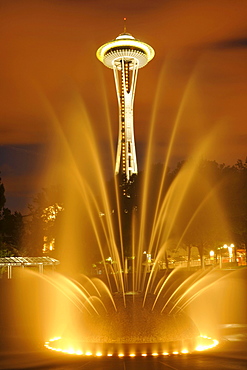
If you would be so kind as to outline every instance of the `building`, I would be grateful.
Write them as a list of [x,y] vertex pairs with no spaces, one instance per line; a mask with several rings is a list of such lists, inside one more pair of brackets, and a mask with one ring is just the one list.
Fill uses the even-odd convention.
[[138,69],[144,67],[154,56],[154,51],[152,47],[145,43],[134,38],[131,34],[124,32],[115,39],[103,45],[98,49],[96,54],[98,59],[107,67],[113,69],[116,88],[119,111],[119,129],[116,159],[115,174],[122,173],[128,182],[132,175],[138,173],[136,152],[134,134],[133,109],[134,100],[137,77]]

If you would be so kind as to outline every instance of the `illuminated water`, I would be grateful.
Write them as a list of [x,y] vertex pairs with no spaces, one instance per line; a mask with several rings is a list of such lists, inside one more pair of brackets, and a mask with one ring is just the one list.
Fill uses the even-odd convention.
[[[163,190],[167,180],[166,175],[182,113],[191,89],[191,80],[183,97],[174,126],[169,146],[165,155],[165,164],[158,179],[152,171],[152,154],[154,150],[155,116],[152,120],[143,179],[139,194],[141,198],[131,220],[129,255],[135,259],[127,259],[124,252],[126,231],[121,228],[125,213],[121,207],[118,189],[120,185],[115,178],[110,191],[106,183],[106,170],[102,163],[101,144],[80,98],[76,95],[70,108],[62,118],[57,117],[53,108],[44,100],[57,137],[50,154],[51,164],[47,172],[47,184],[56,184],[59,179],[63,178],[62,199],[65,210],[61,216],[57,226],[56,245],[61,266],[61,272],[41,276],[27,271],[20,271],[20,276],[14,276],[13,282],[3,280],[4,300],[1,327],[3,333],[1,351],[5,354],[27,353],[51,349],[68,354],[123,357],[150,356],[166,356],[189,353],[214,346],[220,338],[220,324],[231,323],[243,324],[246,304],[244,297],[245,275],[239,271],[222,272],[217,269],[204,269],[195,272],[177,269],[170,273],[165,270],[159,270],[159,262],[165,259],[165,253],[174,246],[182,246],[185,235],[206,220],[210,227],[219,219],[218,227],[228,230],[227,223],[217,195],[217,188],[212,188],[210,178],[200,178],[197,174],[197,166],[201,158],[206,155],[214,138],[214,131],[194,145],[189,155],[190,159],[170,185],[165,195]],[[97,261],[102,261],[103,277],[89,279],[89,266]],[[110,154],[114,147],[110,124],[108,120]],[[146,256],[151,254],[152,262]]]
[[[148,293],[143,307],[143,294],[126,294],[124,301],[120,293],[110,294],[99,278],[89,280],[86,276],[81,276],[76,282],[58,273],[47,274],[42,277],[35,273],[21,270],[15,273],[15,279],[4,282],[2,291],[5,301],[1,308],[1,355],[20,359],[21,354],[27,353],[28,359],[35,352],[38,359],[49,361],[43,353],[44,346],[53,353],[91,357],[158,357],[193,354],[214,347],[219,341],[222,349],[222,343],[237,341],[240,349],[246,340],[245,307],[243,301],[246,278],[245,270],[231,272],[216,270],[192,273],[177,269],[167,279],[161,278],[161,282],[154,287],[160,289],[163,285],[163,294]],[[231,310],[226,310],[230,300]],[[224,323],[224,328],[219,326]],[[2,311],[5,305],[6,311]]]

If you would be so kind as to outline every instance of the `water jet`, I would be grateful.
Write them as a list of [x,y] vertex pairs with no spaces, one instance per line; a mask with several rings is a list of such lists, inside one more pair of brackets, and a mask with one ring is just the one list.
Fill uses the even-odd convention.
[[[140,42],[129,35],[120,35],[114,42],[99,49],[98,56],[115,71],[119,108],[119,136],[115,172],[121,174],[114,177],[112,188],[108,189],[91,125],[82,103],[77,111],[83,112],[78,121],[69,126],[69,135],[53,112],[54,124],[59,142],[62,148],[59,159],[59,170],[52,168],[51,172],[56,179],[62,174],[65,191],[64,211],[60,218],[59,233],[56,243],[61,263],[61,273],[38,275],[32,272],[22,271],[13,290],[14,294],[13,302],[9,301],[9,306],[19,307],[15,322],[19,337],[44,339],[45,349],[66,354],[90,357],[152,357],[186,355],[193,352],[211,348],[217,345],[218,332],[215,328],[219,313],[217,291],[223,292],[231,279],[232,273],[224,275],[216,269],[202,269],[194,271],[178,268],[171,270],[167,267],[159,270],[159,262],[164,259],[168,249],[174,244],[181,245],[184,237],[198,216],[203,212],[213,222],[216,216],[221,220],[222,228],[227,229],[223,212],[210,183],[204,179],[200,183],[195,174],[199,160],[210,143],[212,137],[206,138],[196,147],[194,159],[186,163],[173,181],[167,181],[167,162],[155,188],[155,176],[151,176],[150,156],[140,192],[141,201],[136,207],[136,202],[132,202],[137,171],[135,147],[133,132],[133,104],[137,70],[154,56],[153,49],[148,45]],[[90,254],[93,249],[98,249],[104,274],[91,277],[80,274],[83,269],[83,257],[78,253]],[[213,308],[208,319],[200,317],[211,300]],[[226,300],[222,297],[222,306]],[[192,202],[194,207],[188,207]]]

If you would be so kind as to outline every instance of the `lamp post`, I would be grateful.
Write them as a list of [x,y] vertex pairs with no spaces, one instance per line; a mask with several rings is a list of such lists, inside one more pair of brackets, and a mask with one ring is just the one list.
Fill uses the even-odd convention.
[[222,252],[224,249],[228,249],[229,257],[229,262],[233,262],[233,252],[234,244],[230,244],[229,246],[226,244],[225,243],[222,247],[218,248],[220,251],[220,268],[222,268]]
[[229,262],[234,262],[233,253],[234,244],[230,244],[232,245],[228,246],[229,258]]
[[220,251],[220,269],[222,269],[222,251],[225,249],[227,249],[227,245],[225,243],[222,247],[218,248]]

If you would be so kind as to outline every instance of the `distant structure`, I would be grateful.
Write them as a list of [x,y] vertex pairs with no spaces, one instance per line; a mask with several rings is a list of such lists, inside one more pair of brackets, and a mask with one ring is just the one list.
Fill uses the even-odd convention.
[[116,159],[115,174],[121,173],[126,176],[126,180],[129,181],[132,175],[138,173],[134,134],[133,111],[133,107],[138,69],[144,67],[153,58],[155,53],[153,48],[147,44],[136,39],[131,34],[127,33],[124,27],[124,33],[120,34],[117,38],[105,44],[98,49],[96,54],[98,59],[109,68],[113,69],[118,101],[119,111],[119,132]]

